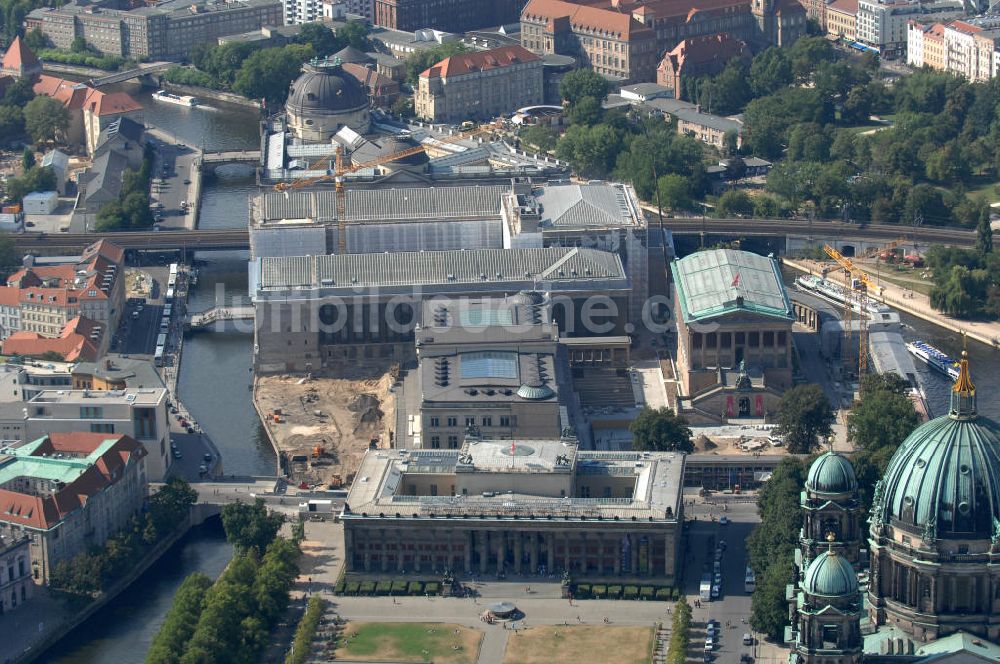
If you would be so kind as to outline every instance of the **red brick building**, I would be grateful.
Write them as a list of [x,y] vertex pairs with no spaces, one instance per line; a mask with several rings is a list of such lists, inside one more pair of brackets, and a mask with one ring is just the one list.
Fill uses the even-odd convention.
[[749,59],[750,52],[746,44],[726,33],[684,39],[670,51],[665,54],[657,69],[657,83],[673,90],[675,98],[680,98],[684,90],[684,81],[689,78],[716,74],[722,71],[731,60],[738,58]]

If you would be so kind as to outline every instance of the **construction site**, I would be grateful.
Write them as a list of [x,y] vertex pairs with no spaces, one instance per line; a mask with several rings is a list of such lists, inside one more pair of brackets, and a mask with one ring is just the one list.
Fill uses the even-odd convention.
[[254,403],[277,454],[283,471],[290,481],[303,489],[334,489],[351,484],[365,451],[372,447],[390,447],[393,436],[392,425],[395,420],[395,387],[400,375],[399,365],[387,361],[370,360],[365,362],[339,365],[306,375],[262,375],[257,378],[254,388]]

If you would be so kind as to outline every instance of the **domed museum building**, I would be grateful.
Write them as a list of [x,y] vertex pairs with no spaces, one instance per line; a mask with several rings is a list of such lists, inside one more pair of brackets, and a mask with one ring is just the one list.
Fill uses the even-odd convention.
[[357,80],[343,71],[338,58],[311,61],[303,66],[303,72],[291,85],[285,109],[289,128],[295,137],[306,142],[328,142],[344,125],[361,135],[368,132],[370,125],[369,98],[366,91]]

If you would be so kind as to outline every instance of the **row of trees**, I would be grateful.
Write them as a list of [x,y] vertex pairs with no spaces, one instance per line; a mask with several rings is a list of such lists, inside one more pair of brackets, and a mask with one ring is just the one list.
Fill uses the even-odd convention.
[[190,58],[194,68],[174,67],[164,73],[166,80],[174,83],[207,87],[231,91],[253,99],[264,99],[268,105],[279,105],[285,102],[291,82],[299,75],[303,63],[315,57],[326,57],[349,45],[362,50],[368,47],[368,28],[361,22],[350,22],[335,33],[320,23],[305,24],[293,43],[281,47],[263,48],[251,43],[233,43],[222,45],[198,44],[191,49]]
[[688,601],[684,600],[676,603],[674,609],[672,620],[671,637],[668,646],[666,660],[666,664],[684,664],[687,658],[687,653],[690,642],[690,630],[692,611]]
[[629,425],[629,429],[633,436],[633,449],[640,451],[674,451],[691,452],[694,448],[692,441],[692,433],[685,418],[676,414],[672,409],[665,407],[655,409],[645,406]]
[[781,640],[788,617],[785,595],[786,584],[794,582],[794,553],[802,523],[799,499],[806,475],[806,466],[797,458],[790,457],[782,460],[758,494],[758,508],[761,521],[746,540],[750,565],[756,575],[756,588],[752,597],[750,624],[755,630],[767,634],[770,639]]
[[147,144],[140,170],[126,169],[122,175],[122,186],[117,200],[106,203],[98,212],[96,222],[96,230],[102,232],[122,230],[138,230],[150,228],[155,221],[150,206],[150,189],[154,151],[151,146]]
[[132,568],[148,551],[156,543],[173,532],[187,518],[190,507],[197,499],[197,493],[183,480],[174,479],[148,500],[145,514],[140,517],[133,517],[127,527],[107,540],[104,545],[80,554],[68,561],[61,561],[50,571],[50,586],[75,594],[88,595],[97,594]]
[[147,664],[238,664],[254,661],[267,642],[268,633],[288,606],[290,588],[298,574],[297,560],[300,552],[291,541],[278,537],[270,542],[261,556],[255,548],[238,552],[218,580],[209,587],[202,574],[191,575],[180,587],[173,606],[155,639],[145,660]]
[[311,653],[312,644],[316,631],[325,609],[325,603],[319,595],[313,595],[309,600],[307,607],[296,629],[290,651],[285,659],[285,664],[304,664]]

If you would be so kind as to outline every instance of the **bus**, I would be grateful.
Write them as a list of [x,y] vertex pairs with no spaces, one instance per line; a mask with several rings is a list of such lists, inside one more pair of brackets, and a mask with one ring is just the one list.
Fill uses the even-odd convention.
[[167,289],[165,297],[165,303],[172,303],[174,296],[174,289],[172,286]]
[[171,263],[169,267],[169,274],[171,277],[175,277],[178,273],[178,264],[176,263]]
[[749,566],[746,568],[745,583],[745,593],[753,593],[755,590],[755,576],[753,571]]
[[167,337],[166,333],[160,333],[157,338],[156,345],[158,347],[166,347],[166,341]]
[[700,585],[700,590],[699,597],[702,602],[711,601],[712,577],[710,573],[706,573],[702,578]]
[[158,345],[155,350],[154,357],[154,362],[156,367],[162,367],[163,365],[164,348],[162,345]]

